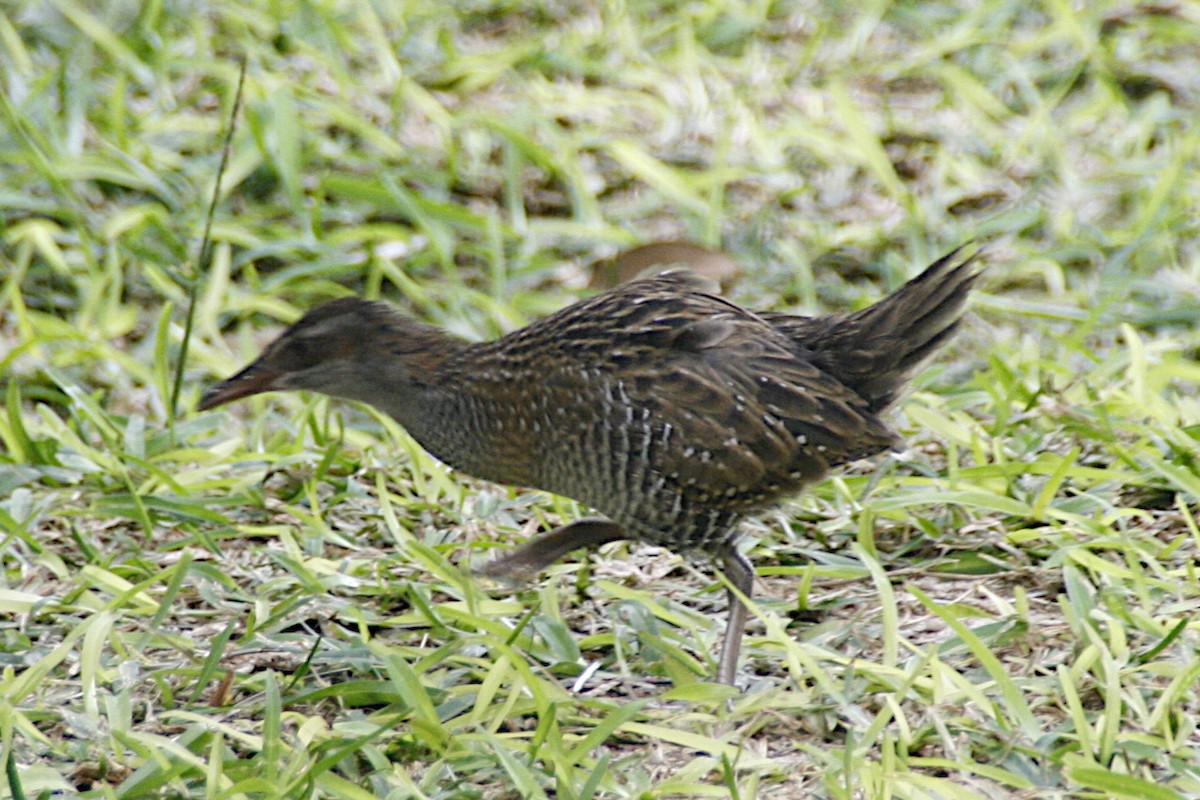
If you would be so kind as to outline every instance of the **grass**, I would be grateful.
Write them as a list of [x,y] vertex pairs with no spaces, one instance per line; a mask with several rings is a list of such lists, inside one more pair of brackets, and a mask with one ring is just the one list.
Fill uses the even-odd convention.
[[[1199,18],[1192,6],[1046,3],[694,4],[94,4],[54,0],[0,7],[0,355],[5,401],[0,418],[0,744],[6,769],[0,797],[193,798],[1200,798],[1200,525],[1200,181]],[[473,339],[491,337],[581,296],[595,260],[641,242],[673,237],[726,249],[744,266],[732,296],[753,305],[809,312],[866,305],[942,252],[970,238],[985,244],[988,276],[966,330],[922,377],[897,419],[912,448],[833,478],[744,529],[759,576],[740,692],[707,683],[724,619],[723,592],[708,572],[675,554],[629,544],[566,561],[520,592],[484,583],[470,569],[544,525],[582,513],[571,501],[469,481],[432,461],[392,422],[364,409],[302,396],[264,396],[212,414],[191,411],[202,388],[246,362],[273,333],[317,302],[347,291],[384,298]],[[214,221],[211,264],[196,262],[243,54],[247,79]],[[198,292],[179,408],[171,400],[192,287]]]

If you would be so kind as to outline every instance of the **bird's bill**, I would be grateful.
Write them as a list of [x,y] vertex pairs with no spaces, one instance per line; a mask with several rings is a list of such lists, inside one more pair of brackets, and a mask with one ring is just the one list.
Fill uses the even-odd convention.
[[267,369],[254,362],[240,372],[210,389],[200,400],[197,410],[204,411],[226,403],[256,394],[281,389],[275,382],[281,374],[278,370]]

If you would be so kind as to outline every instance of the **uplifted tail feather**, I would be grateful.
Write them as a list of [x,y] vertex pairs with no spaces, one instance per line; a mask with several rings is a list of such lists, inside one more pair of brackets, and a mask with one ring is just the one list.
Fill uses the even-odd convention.
[[770,323],[795,341],[801,354],[815,365],[833,375],[867,401],[872,412],[882,411],[895,402],[916,369],[955,333],[971,289],[980,273],[974,268],[976,253],[959,261],[960,247],[935,262],[917,277],[877,303],[858,312],[819,318],[807,318],[776,314],[763,315]]

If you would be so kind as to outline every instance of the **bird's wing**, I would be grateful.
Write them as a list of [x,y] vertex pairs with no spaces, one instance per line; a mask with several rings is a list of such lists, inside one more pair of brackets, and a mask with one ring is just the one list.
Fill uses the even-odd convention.
[[664,449],[657,463],[683,481],[725,492],[731,487],[797,487],[823,474],[829,467],[882,451],[896,442],[896,436],[867,408],[865,402],[831,375],[796,354],[790,342],[757,315],[686,284],[686,273],[670,273],[630,284],[628,294],[588,313],[595,348],[575,342],[603,361],[608,378],[621,383],[621,394],[640,416],[645,408]]

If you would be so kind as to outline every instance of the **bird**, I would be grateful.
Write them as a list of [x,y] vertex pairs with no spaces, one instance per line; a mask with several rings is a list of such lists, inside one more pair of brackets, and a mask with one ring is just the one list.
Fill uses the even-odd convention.
[[727,253],[698,245],[684,240],[664,240],[650,243],[622,251],[610,258],[602,260],[593,265],[589,289],[607,289],[635,278],[668,270],[673,266],[682,265],[695,274],[719,283],[724,290],[735,283],[741,271],[739,263]]
[[773,507],[840,466],[901,447],[901,439],[885,419],[917,370],[958,331],[970,292],[978,277],[977,253],[965,257],[961,247],[942,257],[890,295],[861,310],[814,317],[747,309],[716,293],[715,285],[682,268],[630,281],[561,309],[491,341],[470,342],[402,313],[390,304],[349,296],[322,303],[285,330],[251,363],[201,396],[200,411],[263,392],[305,390],[370,405],[396,419],[426,451],[458,471],[499,484],[535,488],[574,499],[598,512],[543,533],[481,569],[485,576],[526,580],[573,550],[632,539],[711,559],[727,580],[728,617],[715,677],[719,683],[734,684],[752,588],[755,568],[737,546],[742,517]]

